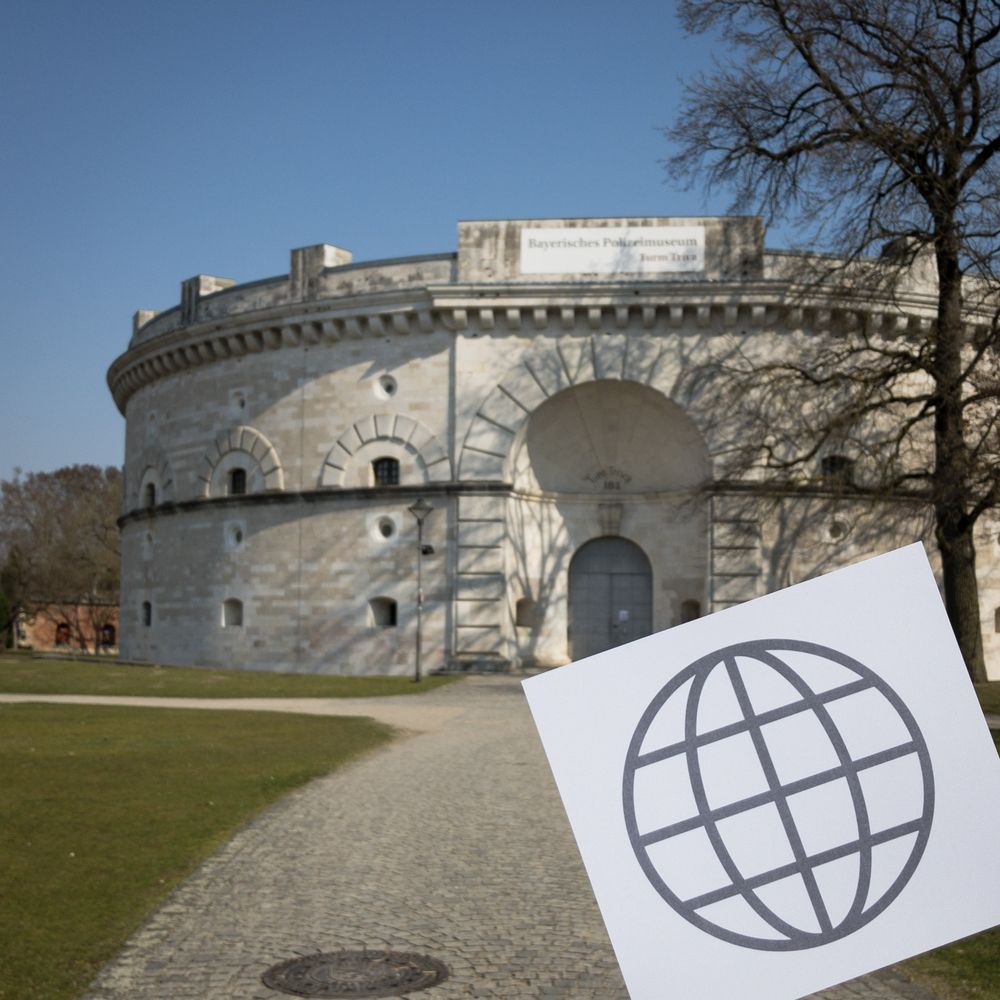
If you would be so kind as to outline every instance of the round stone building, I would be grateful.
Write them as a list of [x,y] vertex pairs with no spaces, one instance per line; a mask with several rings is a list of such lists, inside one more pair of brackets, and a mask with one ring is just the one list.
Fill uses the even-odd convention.
[[[849,303],[813,287],[805,298],[792,277],[795,255],[765,251],[759,218],[731,217],[475,221],[459,223],[457,252],[354,264],[350,252],[327,244],[292,250],[290,274],[243,284],[203,274],[182,283],[180,305],[163,313],[137,312],[131,343],[109,369],[108,384],[127,421],[122,551],[121,656],[135,661],[342,674],[410,674],[414,669],[420,574],[423,670],[537,668],[565,663],[912,540],[914,532],[869,516],[871,504],[822,487],[763,517],[742,485],[720,480],[717,467],[732,431],[713,409],[712,392],[683,377],[734,334],[786,349],[791,336],[828,336],[846,322],[921,323],[932,315],[933,299],[914,290],[911,302]],[[989,545],[980,556],[987,656],[996,650]],[[820,457],[821,473],[837,478],[851,458],[831,453]]]

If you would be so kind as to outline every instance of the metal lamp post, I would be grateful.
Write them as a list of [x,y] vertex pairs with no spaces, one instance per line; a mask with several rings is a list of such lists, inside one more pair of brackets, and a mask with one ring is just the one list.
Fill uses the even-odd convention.
[[[414,516],[417,524],[417,626],[416,637],[415,682],[419,683],[421,679],[422,619],[423,602],[424,598],[422,587],[422,560],[425,553],[425,547],[423,543],[423,527],[425,521],[434,508],[423,499],[420,498],[406,509]],[[430,546],[426,546],[428,550],[433,551]]]

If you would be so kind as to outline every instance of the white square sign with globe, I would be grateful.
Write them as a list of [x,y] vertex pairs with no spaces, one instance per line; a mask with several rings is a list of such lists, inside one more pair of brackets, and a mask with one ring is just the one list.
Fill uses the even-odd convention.
[[791,1000],[1000,923],[1000,856],[989,847],[1000,826],[1000,765],[921,545],[916,544],[524,681],[525,691],[632,998]]

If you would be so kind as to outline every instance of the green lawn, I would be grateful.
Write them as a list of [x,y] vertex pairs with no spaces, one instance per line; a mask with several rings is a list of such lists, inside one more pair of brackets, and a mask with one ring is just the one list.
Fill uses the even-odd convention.
[[909,979],[927,986],[947,1000],[997,1000],[1000,996],[1000,929],[993,929],[902,963],[900,969]]
[[[67,1000],[80,994],[103,963],[115,954],[127,936],[163,897],[256,812],[288,791],[389,738],[390,730],[369,720],[254,713],[206,713],[197,711],[27,704],[0,706],[0,966],[0,1000]],[[0,656],[0,692],[115,694],[215,697],[363,696],[420,692],[452,679],[434,677],[417,685],[407,678],[342,678],[194,669],[124,666],[108,662],[43,660],[20,656]],[[1000,1000],[1000,931],[992,930],[900,964],[903,973],[949,1000]],[[976,686],[984,710],[1000,714],[1000,681]]]
[[391,730],[370,720],[255,713],[25,704],[0,706],[0,975],[1,1000],[67,1000],[80,994],[100,968],[162,898],[255,813],[293,788],[388,740]]
[[980,703],[983,708],[984,712],[991,714],[1000,714],[1000,681],[993,681],[976,684],[975,687]]
[[115,695],[224,698],[247,697],[364,697],[420,693],[451,682],[455,677],[429,677],[416,684],[410,677],[347,677],[193,668],[125,665],[105,660],[52,660],[18,654],[0,656],[0,693]]

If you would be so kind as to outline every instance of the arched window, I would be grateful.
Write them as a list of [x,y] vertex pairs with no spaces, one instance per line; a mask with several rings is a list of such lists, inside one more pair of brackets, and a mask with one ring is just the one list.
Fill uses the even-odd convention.
[[397,626],[397,601],[387,597],[374,597],[369,602],[369,625],[379,628],[388,628]]
[[229,495],[241,495],[247,493],[247,474],[245,469],[241,467],[235,467],[229,471]]
[[100,645],[105,649],[114,647],[116,644],[116,629],[114,625],[110,624],[105,624],[100,631]]
[[220,433],[211,448],[205,453],[198,477],[201,496],[208,498],[284,490],[284,473],[278,456],[270,442],[253,428],[242,425]]
[[689,599],[681,602],[680,615],[681,624],[698,619],[701,615],[700,601]]
[[174,498],[174,490],[173,475],[170,464],[163,452],[158,451],[145,466],[135,485],[135,492],[128,497],[128,505],[137,509],[153,510],[156,506],[172,502]]
[[222,616],[222,625],[226,628],[234,628],[243,626],[243,602],[238,599],[230,598],[223,601]]
[[516,602],[515,611],[515,623],[516,627],[520,627],[529,628],[534,626],[535,622],[536,606],[534,600],[526,597],[522,597]]
[[382,457],[373,461],[372,466],[375,485],[380,486],[399,484],[399,461],[390,457]]
[[151,626],[152,620],[152,604],[148,601],[144,601],[142,604],[141,614],[142,624],[145,628]]
[[69,646],[71,642],[71,625],[66,622],[62,622],[56,625],[55,636],[55,646]]

